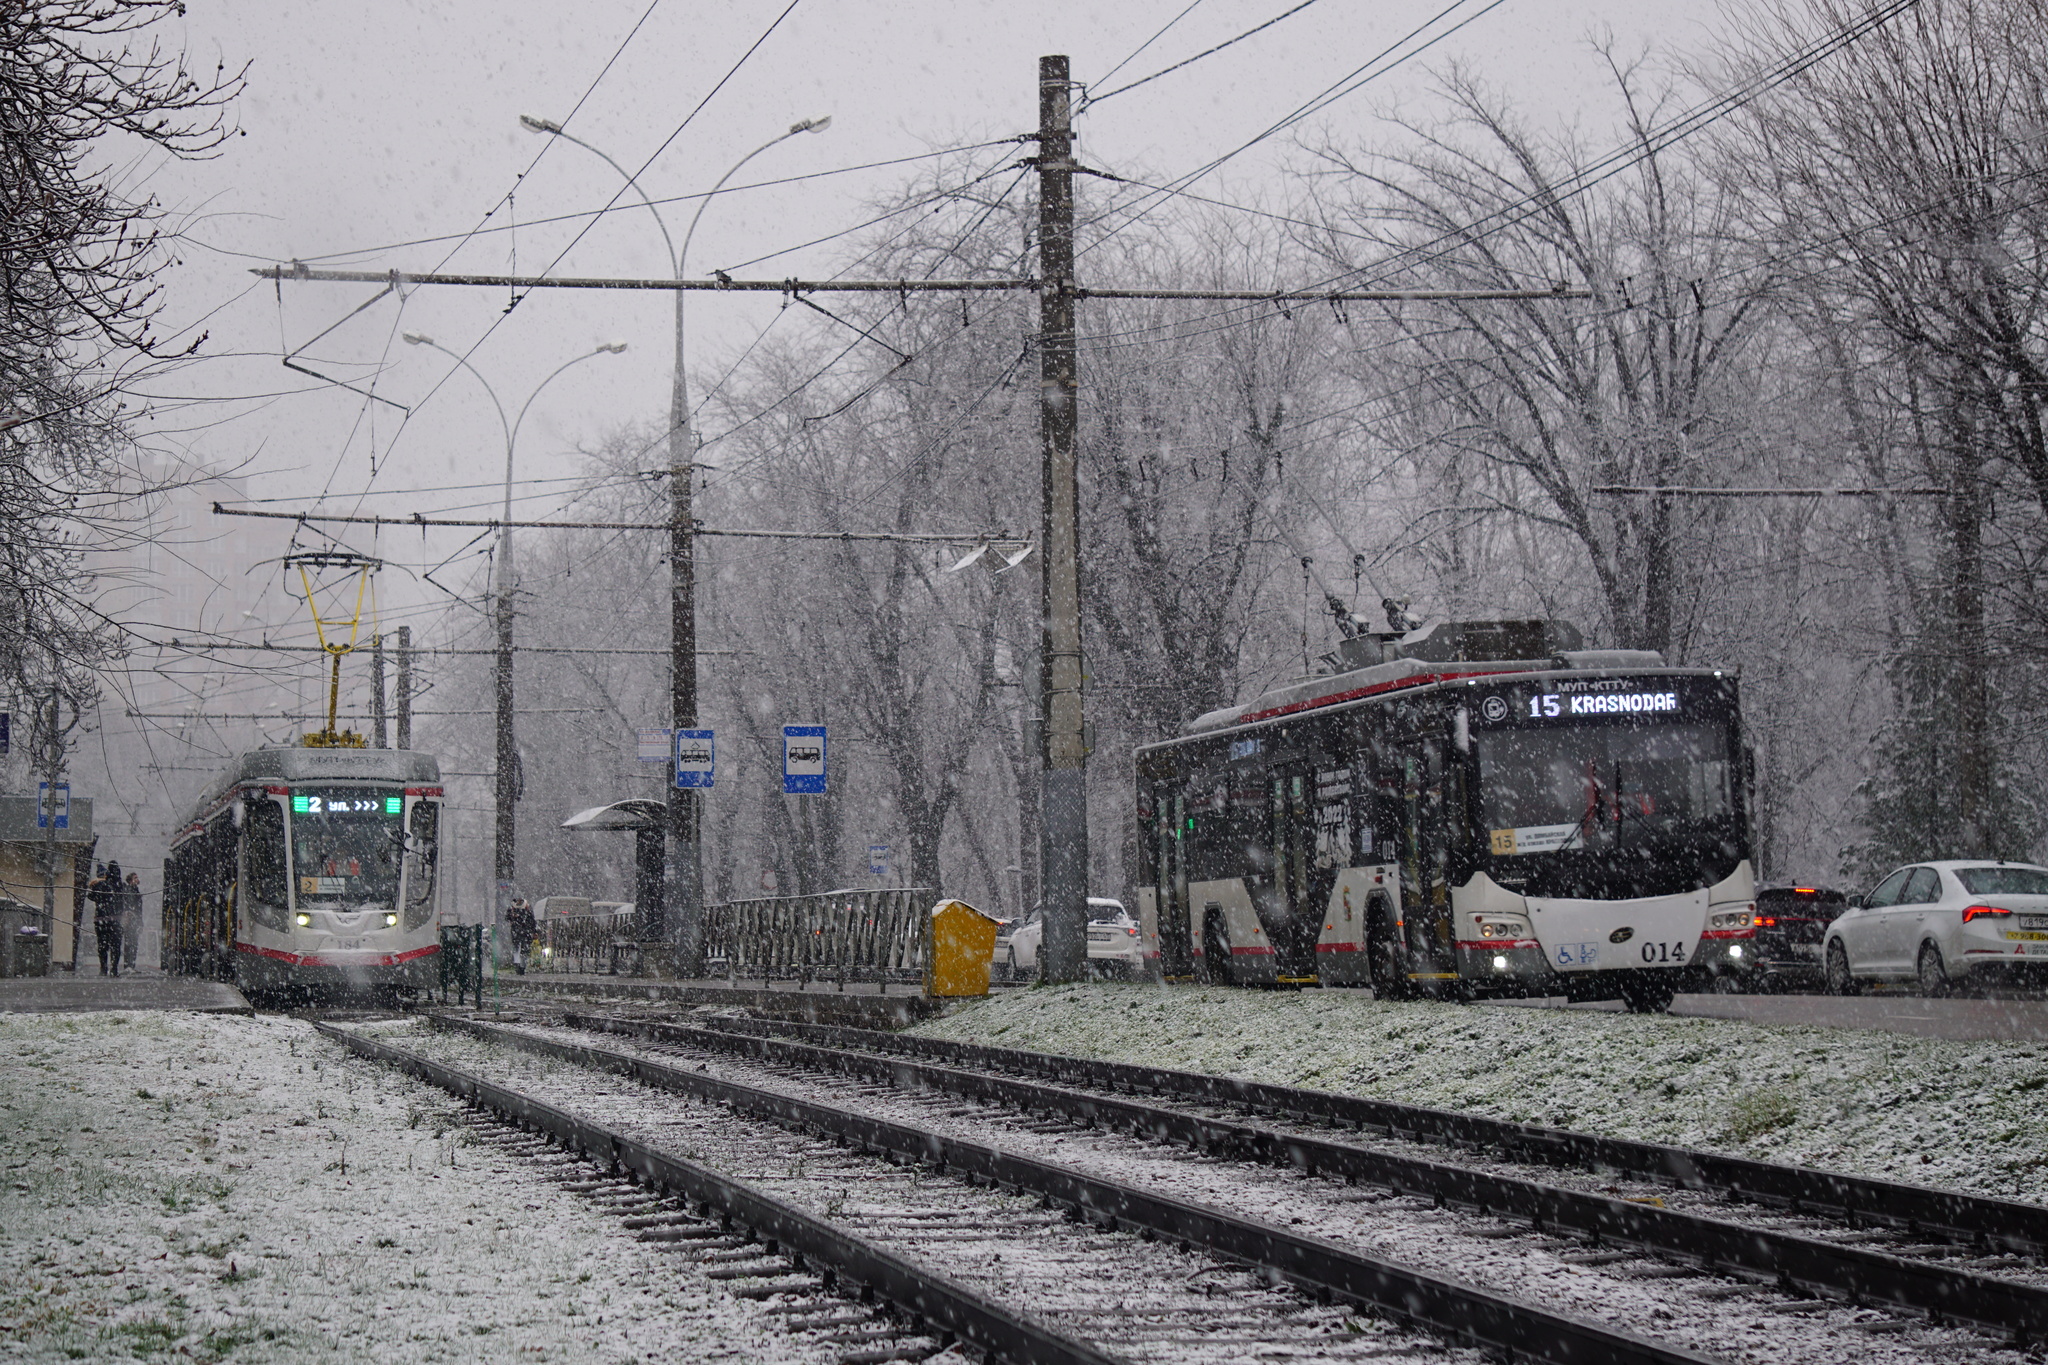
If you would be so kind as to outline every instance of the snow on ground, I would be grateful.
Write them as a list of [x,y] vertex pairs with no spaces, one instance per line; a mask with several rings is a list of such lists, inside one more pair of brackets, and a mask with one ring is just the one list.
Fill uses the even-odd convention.
[[1756,1025],[1741,1021],[1432,1003],[1390,1003],[1343,991],[1280,992],[1097,983],[1006,991],[911,1030],[929,1036],[1207,1072],[1351,1093],[1588,1132],[1698,1147],[2048,1204],[2048,1043],[1943,1041],[1875,1031]]
[[784,1335],[757,1311],[626,1233],[588,1201],[541,1178],[534,1166],[469,1142],[458,1104],[442,1092],[352,1058],[297,1019],[137,1012],[0,1016],[0,1328],[0,1359],[25,1361],[446,1362],[802,1361],[831,1358]]

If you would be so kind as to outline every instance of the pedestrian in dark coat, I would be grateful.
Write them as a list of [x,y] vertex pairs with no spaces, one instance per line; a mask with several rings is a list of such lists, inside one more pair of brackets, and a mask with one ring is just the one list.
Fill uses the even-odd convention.
[[110,861],[101,877],[95,879],[89,886],[88,895],[94,906],[94,926],[99,958],[101,976],[118,976],[121,964],[121,938],[122,874],[118,862]]
[[537,935],[537,925],[534,913],[526,899],[516,896],[510,903],[506,916],[506,924],[513,951],[514,972],[523,976],[531,949]]

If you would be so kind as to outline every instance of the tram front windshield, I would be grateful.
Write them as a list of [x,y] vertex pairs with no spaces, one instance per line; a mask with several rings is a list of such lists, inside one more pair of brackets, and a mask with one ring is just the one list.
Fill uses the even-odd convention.
[[323,902],[351,908],[369,903],[388,906],[397,894],[403,848],[400,831],[402,798],[375,791],[294,793],[291,814],[293,861],[298,903]]
[[1476,736],[1480,814],[1494,856],[1515,856],[1572,850],[1605,851],[1703,836],[1715,838],[1734,811],[1729,736],[1726,725],[1624,721],[1497,731]]

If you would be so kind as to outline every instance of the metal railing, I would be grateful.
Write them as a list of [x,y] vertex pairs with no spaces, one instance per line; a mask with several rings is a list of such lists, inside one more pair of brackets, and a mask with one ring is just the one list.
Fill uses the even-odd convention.
[[454,1004],[461,1005],[465,999],[473,999],[477,1009],[482,1007],[485,926],[480,925],[442,925],[439,930],[440,952],[438,956],[439,970],[438,987],[442,1004],[449,1004],[452,990]]
[[875,982],[884,992],[892,981],[921,987],[931,952],[931,916],[934,892],[921,888],[834,891],[818,895],[741,900],[705,906],[707,974],[724,974],[735,986],[741,979],[813,981],[836,981],[843,991],[848,982]]
[[629,911],[611,915],[581,915],[547,919],[540,926],[540,952],[530,964],[530,970],[553,972],[618,972],[621,948],[630,949],[634,915]]

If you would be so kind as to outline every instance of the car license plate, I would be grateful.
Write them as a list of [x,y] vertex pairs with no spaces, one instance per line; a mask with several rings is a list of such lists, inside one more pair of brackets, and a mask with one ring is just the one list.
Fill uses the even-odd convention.
[[2021,915],[2018,920],[2018,927],[2022,929],[2035,930],[2048,930],[2048,915]]
[[2008,940],[2014,940],[2044,942],[2048,942],[2048,932],[2021,930],[2006,930],[2003,936]]

